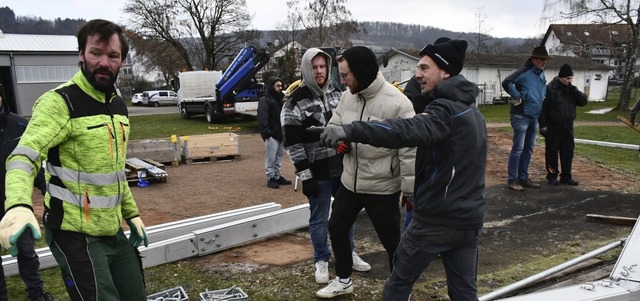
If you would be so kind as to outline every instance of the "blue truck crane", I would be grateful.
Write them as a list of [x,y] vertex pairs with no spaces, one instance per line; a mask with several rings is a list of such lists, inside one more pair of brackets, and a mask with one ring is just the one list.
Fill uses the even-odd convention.
[[264,90],[264,86],[256,81],[255,76],[269,60],[269,54],[264,50],[258,50],[252,46],[247,46],[242,49],[234,59],[224,73],[217,71],[195,71],[181,72],[179,75],[178,106],[183,118],[189,118],[194,115],[205,114],[209,123],[213,123],[221,121],[228,117],[239,114],[257,116],[257,103]]

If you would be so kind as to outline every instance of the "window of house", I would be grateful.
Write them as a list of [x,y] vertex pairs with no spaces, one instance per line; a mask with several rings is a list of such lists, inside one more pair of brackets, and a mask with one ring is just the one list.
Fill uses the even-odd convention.
[[16,66],[16,79],[17,83],[32,83],[55,82],[65,82],[77,72],[78,68],[77,66]]
[[589,36],[591,34],[589,32],[585,31],[584,34],[585,36]]
[[619,32],[615,30],[612,30],[611,33],[612,36],[618,36],[619,34]]

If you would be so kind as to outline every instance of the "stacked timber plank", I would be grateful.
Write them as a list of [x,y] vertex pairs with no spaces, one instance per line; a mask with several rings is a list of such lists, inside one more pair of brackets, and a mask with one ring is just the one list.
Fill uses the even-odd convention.
[[138,158],[126,158],[126,166],[125,170],[128,182],[136,182],[142,180],[156,180],[162,183],[166,183],[168,175],[165,168],[165,165],[149,158],[140,159]]

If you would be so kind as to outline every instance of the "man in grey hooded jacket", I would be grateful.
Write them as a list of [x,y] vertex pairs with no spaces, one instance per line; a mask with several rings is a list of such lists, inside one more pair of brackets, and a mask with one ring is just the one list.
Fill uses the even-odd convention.
[[[311,48],[304,53],[301,64],[302,80],[300,87],[293,91],[286,100],[281,113],[281,121],[283,132],[285,149],[296,170],[296,174],[302,181],[302,192],[308,198],[310,209],[309,230],[314,251],[315,277],[317,283],[329,283],[328,262],[331,254],[327,242],[328,220],[332,196],[337,189],[342,169],[341,159],[335,149],[319,146],[319,134],[306,132],[307,128],[321,126],[325,126],[333,115],[338,104],[342,92],[329,83],[329,74],[331,74],[331,58],[328,54],[317,48]],[[365,271],[371,269],[370,265],[364,262],[353,252],[353,269]],[[351,245],[353,250],[353,227],[351,227],[350,237]]]

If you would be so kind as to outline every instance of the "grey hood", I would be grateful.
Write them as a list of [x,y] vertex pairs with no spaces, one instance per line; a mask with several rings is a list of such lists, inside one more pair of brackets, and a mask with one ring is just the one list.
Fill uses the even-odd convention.
[[[320,96],[326,94],[329,90],[330,82],[329,78],[331,73],[332,60],[330,56],[323,51],[317,48],[309,48],[304,54],[301,61],[302,82],[301,86],[308,86],[309,88],[315,95]],[[318,86],[314,78],[312,65],[311,60],[318,55],[323,55],[326,57],[327,65],[327,78],[325,83],[323,87]]]

